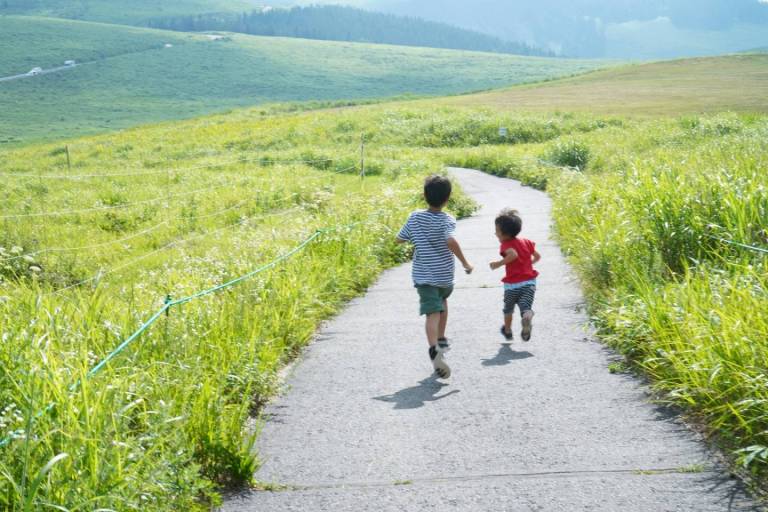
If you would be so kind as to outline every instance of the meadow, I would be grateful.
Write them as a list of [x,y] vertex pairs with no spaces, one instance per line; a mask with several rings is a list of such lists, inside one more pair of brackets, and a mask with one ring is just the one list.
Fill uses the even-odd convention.
[[551,81],[544,84],[522,85],[487,93],[453,98],[443,102],[449,105],[493,108],[503,112],[529,112],[550,113],[556,111],[653,118],[718,112],[768,113],[768,54],[750,54],[684,59],[623,66],[616,69],[601,70],[567,79]]
[[[0,102],[3,106],[0,145],[11,146],[107,132],[140,124],[186,118],[259,104],[313,101],[360,101],[397,96],[422,96],[455,94],[570,75],[605,66],[607,62],[523,57],[476,52],[240,35],[230,35],[224,40],[212,41],[206,36],[102,24],[28,17],[0,17],[0,28],[14,43],[0,52],[0,69],[28,71],[32,66],[72,59],[89,63],[64,71],[0,84]],[[51,41],[39,46],[36,41]]]
[[108,2],[101,0],[4,0],[0,5],[0,15],[28,15],[56,17],[119,24],[142,25],[153,19],[168,16],[176,16],[223,12],[246,12],[258,7],[253,2],[246,0],[168,0],[159,4],[153,0],[121,0]]
[[[650,375],[661,401],[681,406],[743,467],[760,476],[768,466],[768,417],[764,377],[768,363],[765,255],[768,245],[767,118],[760,114],[677,115],[659,118],[571,113],[503,113],[491,108],[455,106],[450,98],[429,103],[407,102],[283,114],[259,107],[182,122],[159,124],[101,136],[12,149],[0,152],[0,248],[0,411],[0,489],[0,506],[10,510],[33,510],[53,505],[67,510],[207,508],[222,487],[247,483],[259,461],[253,451],[259,407],[275,392],[278,370],[307,343],[318,324],[373,281],[381,269],[405,260],[409,255],[393,243],[392,233],[419,202],[422,177],[454,164],[514,178],[551,193],[558,240],[580,275],[599,334],[626,357],[627,364]],[[155,323],[102,367],[97,366],[168,301],[195,297],[162,313]],[[458,217],[472,213],[473,204],[459,192],[450,207]],[[359,141],[366,139],[366,178],[360,179]],[[197,294],[242,276],[249,278],[207,295]],[[263,266],[290,253],[274,267]]]

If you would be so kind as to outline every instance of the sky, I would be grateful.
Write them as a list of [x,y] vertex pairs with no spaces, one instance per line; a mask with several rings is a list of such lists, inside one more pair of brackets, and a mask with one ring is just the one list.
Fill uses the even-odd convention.
[[343,4],[444,22],[490,34],[504,39],[529,43],[566,56],[647,59],[730,53],[768,46],[768,0],[536,0],[334,0],[314,0],[302,1],[280,0],[284,4]]

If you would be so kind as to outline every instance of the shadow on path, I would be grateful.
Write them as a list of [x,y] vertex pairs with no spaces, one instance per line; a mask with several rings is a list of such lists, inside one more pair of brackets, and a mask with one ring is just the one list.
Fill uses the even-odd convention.
[[438,395],[442,388],[449,384],[438,381],[436,376],[434,375],[419,382],[419,385],[405,388],[390,395],[385,395],[372,398],[384,402],[394,403],[394,409],[413,409],[423,407],[426,402],[431,402],[439,400],[461,391],[454,390],[442,395]]
[[529,351],[513,351],[510,343],[502,343],[497,354],[491,359],[482,359],[482,366],[502,366],[510,364],[514,360],[519,360],[534,357]]

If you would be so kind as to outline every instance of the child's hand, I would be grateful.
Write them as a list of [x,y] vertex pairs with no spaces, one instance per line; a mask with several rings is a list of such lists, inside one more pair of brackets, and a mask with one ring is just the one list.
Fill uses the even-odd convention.
[[474,268],[472,265],[467,263],[467,264],[464,265],[464,269],[466,274],[471,274]]
[[491,261],[490,266],[491,270],[495,270],[501,267],[502,264],[500,262],[496,261],[492,262]]

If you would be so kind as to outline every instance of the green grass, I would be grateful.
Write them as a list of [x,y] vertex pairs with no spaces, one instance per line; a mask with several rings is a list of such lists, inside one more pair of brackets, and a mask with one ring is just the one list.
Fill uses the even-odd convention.
[[164,43],[181,44],[186,42],[203,41],[203,37],[183,34],[95,23],[84,23],[47,18],[16,16],[0,16],[0,30],[6,37],[0,49],[0,76],[9,76],[28,72],[33,67],[51,68],[63,65],[64,61],[73,59],[79,62],[99,60],[124,54],[142,52],[163,47]]
[[[3,31],[19,41],[4,54],[3,61],[15,63],[13,69],[30,70],[30,62],[61,62],[64,57],[85,61],[103,48],[115,55],[121,46],[132,51],[149,46],[149,50],[116,56],[62,72],[0,84],[0,103],[4,104],[3,122],[0,126],[0,143],[12,145],[105,132],[149,122],[186,118],[237,107],[278,102],[360,100],[409,94],[418,95],[452,94],[550,78],[593,69],[604,64],[597,61],[560,60],[447,50],[234,35],[227,41],[210,41],[200,36],[78,22],[13,17],[0,20]],[[172,48],[158,48],[157,41],[165,39],[175,44]],[[72,33],[85,34],[76,43],[70,42]],[[39,51],[35,42],[39,40],[51,40]]]
[[[321,321],[370,284],[380,270],[409,256],[392,242],[392,232],[418,203],[422,176],[452,164],[471,166],[547,189],[552,197],[558,238],[582,279],[598,332],[636,368],[646,371],[664,398],[698,416],[727,450],[758,475],[768,468],[766,274],[765,257],[710,237],[768,247],[768,186],[766,182],[768,117],[760,114],[691,115],[659,118],[571,113],[500,113],[492,108],[449,107],[451,99],[283,114],[263,107],[68,141],[70,163],[63,143],[29,146],[0,152],[0,277],[0,435],[25,429],[9,447],[0,449],[0,508],[17,511],[56,505],[70,509],[205,509],[221,486],[247,482],[260,461],[253,454],[253,413],[274,393],[278,370],[301,350]],[[101,372],[74,391],[68,388],[171,295],[178,298],[246,273],[286,251],[321,227],[362,223],[325,234],[293,259],[232,289],[175,308]],[[368,179],[356,177],[360,134],[366,137]],[[458,215],[473,208],[459,192],[451,206]],[[38,418],[33,416],[51,402],[56,408]],[[40,218],[38,212],[79,211]],[[498,126],[508,127],[508,137],[499,137]],[[133,176],[86,177],[123,172]],[[310,163],[275,163],[300,159]]]
[[[549,192],[553,200],[555,224],[560,244],[579,273],[589,301],[591,316],[602,338],[622,353],[632,365],[649,375],[662,400],[682,407],[710,431],[713,437],[743,465],[763,478],[768,467],[768,395],[765,377],[768,367],[768,266],[765,253],[728,243],[730,241],[768,250],[768,179],[763,171],[768,165],[768,116],[727,114],[659,119],[617,118],[593,121],[601,127],[587,131],[571,130],[552,139],[531,140],[529,144],[484,146],[450,149],[444,156],[448,162],[514,178]],[[578,168],[559,168],[561,157],[587,156]],[[539,123],[580,118],[572,114],[539,117]]]
[[57,17],[120,24],[144,24],[153,18],[220,12],[246,12],[258,7],[258,3],[246,0],[165,0],[161,2],[153,0],[5,0],[0,3],[0,15],[17,14]]
[[684,114],[715,113],[725,111],[768,113],[768,54],[754,54],[679,60],[628,66],[598,71],[574,78],[553,81],[546,84],[514,87],[506,90],[444,100],[447,105],[485,106],[504,111],[550,112],[555,111],[586,112],[602,115],[628,115],[640,117],[676,116]]

